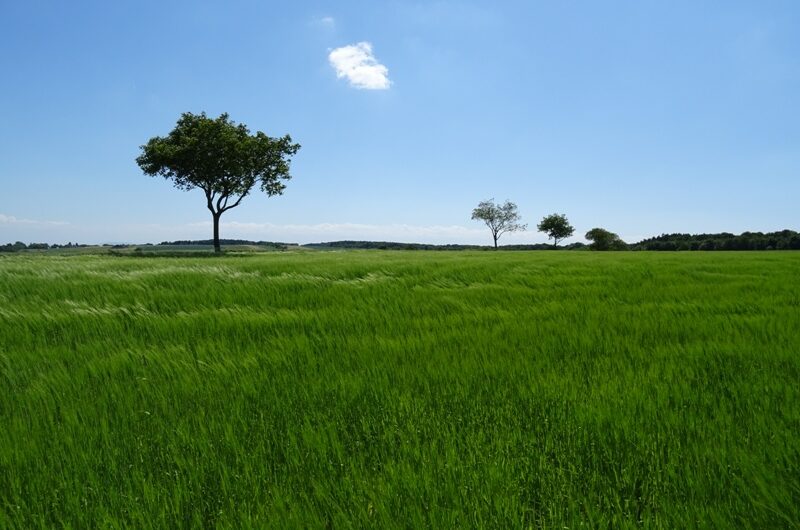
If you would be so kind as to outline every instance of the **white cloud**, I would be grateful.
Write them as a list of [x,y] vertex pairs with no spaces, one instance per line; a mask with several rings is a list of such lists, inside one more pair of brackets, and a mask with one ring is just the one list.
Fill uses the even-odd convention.
[[373,90],[388,89],[391,83],[388,77],[388,68],[377,61],[372,51],[372,45],[368,42],[360,42],[355,44],[336,48],[329,53],[329,62],[336,72],[337,78],[346,78],[351,86],[360,89],[369,89]]
[[60,226],[70,224],[63,221],[41,221],[21,218],[0,214],[0,224],[11,225],[37,225]]

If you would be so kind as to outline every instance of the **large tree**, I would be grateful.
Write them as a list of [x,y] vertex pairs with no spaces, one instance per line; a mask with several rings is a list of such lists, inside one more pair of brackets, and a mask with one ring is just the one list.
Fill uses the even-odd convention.
[[574,231],[574,227],[569,222],[565,215],[554,213],[544,217],[537,227],[538,231],[546,233],[549,239],[554,239],[554,248],[558,246],[558,242],[573,235]]
[[237,206],[258,185],[260,190],[269,196],[280,195],[286,187],[283,181],[290,180],[290,161],[301,145],[293,143],[289,135],[277,138],[270,137],[260,131],[251,135],[249,129],[243,124],[235,124],[226,113],[214,119],[202,114],[183,113],[174,128],[166,137],[154,137],[141,147],[141,155],[135,160],[145,174],[162,177],[173,182],[176,188],[188,191],[199,187],[205,195],[207,207],[212,214],[214,246],[215,253],[221,251],[219,239],[219,221],[223,213]]
[[473,210],[471,218],[475,220],[483,221],[490,229],[493,238],[495,250],[498,246],[498,240],[502,234],[509,232],[520,231],[524,231],[528,226],[520,223],[521,218],[518,213],[516,204],[507,200],[504,204],[500,205],[495,203],[493,198],[485,201],[480,202],[478,206]]

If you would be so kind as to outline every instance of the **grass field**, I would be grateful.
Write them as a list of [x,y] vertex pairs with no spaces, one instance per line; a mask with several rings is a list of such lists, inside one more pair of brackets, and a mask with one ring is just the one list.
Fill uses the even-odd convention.
[[800,517],[800,253],[356,252],[290,252],[204,258],[148,258],[84,255],[22,254],[0,258],[0,528],[110,527],[501,528],[655,527],[793,528]]

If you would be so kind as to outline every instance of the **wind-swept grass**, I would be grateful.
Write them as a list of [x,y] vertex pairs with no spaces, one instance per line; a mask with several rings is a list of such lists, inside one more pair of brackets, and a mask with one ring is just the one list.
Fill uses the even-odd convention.
[[664,527],[792,528],[800,519],[800,253],[415,253],[375,252],[295,252],[203,258],[152,258],[31,254],[0,258],[0,527],[371,527],[615,528],[629,526]]

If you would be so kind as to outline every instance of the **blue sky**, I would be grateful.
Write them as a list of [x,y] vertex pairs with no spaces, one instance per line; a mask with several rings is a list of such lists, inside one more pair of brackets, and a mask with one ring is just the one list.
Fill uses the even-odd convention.
[[530,231],[505,236],[501,243],[544,242],[534,225],[545,213],[564,212],[580,233],[599,225],[632,242],[659,233],[799,229],[800,155],[800,3],[794,1],[607,1],[441,2],[85,1],[0,0],[0,183],[0,241],[140,242],[211,237],[210,218],[201,193],[176,191],[167,181],[144,176],[133,161],[148,137],[167,134],[183,111],[221,113],[273,136],[290,133],[303,147],[293,162],[293,176],[283,197],[252,196],[222,217],[222,236],[300,242],[346,239],[490,243],[489,231],[469,219],[471,210],[482,199],[514,200]]

